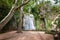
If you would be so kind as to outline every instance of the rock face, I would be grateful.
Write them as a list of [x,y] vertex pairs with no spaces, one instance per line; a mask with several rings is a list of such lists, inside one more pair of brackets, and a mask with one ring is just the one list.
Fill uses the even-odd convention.
[[24,27],[23,25],[25,31],[26,30],[35,30],[34,21],[34,16],[31,14],[27,15],[26,13],[24,16]]

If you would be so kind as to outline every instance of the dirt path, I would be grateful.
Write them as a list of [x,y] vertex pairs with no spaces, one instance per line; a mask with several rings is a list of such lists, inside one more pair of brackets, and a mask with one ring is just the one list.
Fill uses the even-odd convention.
[[16,33],[16,31],[11,31],[13,32],[3,33],[5,34],[0,34],[0,40],[54,40],[52,35],[48,34],[45,34],[45,32],[37,31],[23,31],[23,33]]

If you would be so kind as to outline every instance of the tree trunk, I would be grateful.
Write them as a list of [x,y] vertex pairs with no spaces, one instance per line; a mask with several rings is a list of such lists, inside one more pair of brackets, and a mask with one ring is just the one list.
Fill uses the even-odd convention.
[[[17,33],[22,33],[23,22],[23,18],[24,14],[23,13],[23,9],[24,5],[25,5],[31,0],[26,0],[26,2],[24,3],[25,0],[22,0],[22,4],[23,4],[21,8],[20,9],[20,15],[19,22],[17,30]],[[19,8],[19,7],[18,6],[18,8]]]
[[41,10],[40,15],[40,20],[42,21],[41,25],[43,26],[41,26],[43,30],[44,29],[46,28],[45,19],[45,12],[44,7],[41,7],[40,12]]
[[12,7],[10,11],[6,17],[0,22],[0,30],[10,21],[13,16],[15,11],[19,9],[23,6],[27,4],[30,0],[28,0],[24,3],[19,6],[16,6],[17,2],[17,0],[15,0],[15,2]]
[[[18,33],[22,32],[20,33],[22,33],[23,21],[23,5],[20,9],[20,13],[19,22],[17,30]],[[23,2],[25,0],[22,0],[22,4]]]
[[8,23],[13,16],[14,15],[14,11],[16,6],[17,0],[15,0],[15,5],[14,3],[10,11],[6,17],[0,22],[0,30]]
[[4,33],[9,31],[13,31],[17,29],[16,20],[15,22],[15,17],[13,16],[11,20],[2,28],[4,29],[1,29],[0,33]]
[[14,11],[11,11],[14,9],[12,8],[8,14],[0,23],[0,30],[7,24],[14,14],[13,15]]

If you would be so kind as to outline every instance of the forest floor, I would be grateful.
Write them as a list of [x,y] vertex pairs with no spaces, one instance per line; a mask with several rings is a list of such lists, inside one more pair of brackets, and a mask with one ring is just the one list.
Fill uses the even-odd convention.
[[54,40],[53,37],[53,35],[49,34],[44,33],[46,32],[38,31],[23,31],[23,33],[16,33],[16,31],[12,31],[10,32],[5,33],[1,34],[0,35],[0,40]]

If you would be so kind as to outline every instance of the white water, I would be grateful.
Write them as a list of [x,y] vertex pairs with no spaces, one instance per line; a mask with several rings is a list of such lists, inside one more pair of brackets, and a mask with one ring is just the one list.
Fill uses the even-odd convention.
[[27,15],[26,13],[24,16],[24,27],[23,25],[25,31],[26,30],[35,30],[34,21],[34,16],[31,14]]

